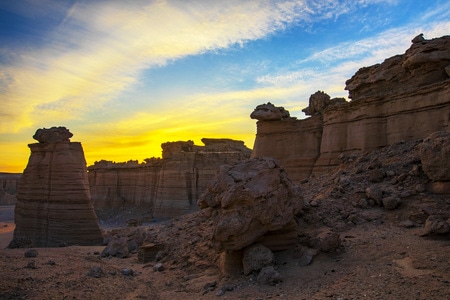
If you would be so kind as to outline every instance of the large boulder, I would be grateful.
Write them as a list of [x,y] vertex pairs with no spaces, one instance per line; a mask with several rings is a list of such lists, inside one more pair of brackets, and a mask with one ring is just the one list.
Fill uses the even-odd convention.
[[210,184],[207,189],[200,197],[198,203],[199,207],[203,209],[210,208],[214,226],[213,242],[218,250],[238,250],[248,246],[263,237],[266,233],[282,229],[293,221],[294,217],[301,209],[303,203],[299,188],[288,178],[287,174],[277,161],[271,158],[255,158],[232,165],[225,165],[221,167],[217,176]]
[[280,120],[285,119],[290,117],[289,111],[285,110],[284,107],[277,107],[272,104],[273,103],[267,102],[269,103],[265,104],[258,105],[250,115],[251,119],[256,119],[260,121],[269,121]]
[[423,170],[428,177],[434,181],[450,181],[450,132],[443,131],[439,131],[433,133],[426,138],[420,146],[420,156]]

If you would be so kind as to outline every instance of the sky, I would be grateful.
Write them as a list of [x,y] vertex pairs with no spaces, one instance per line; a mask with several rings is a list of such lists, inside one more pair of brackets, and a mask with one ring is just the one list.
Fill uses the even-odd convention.
[[0,0],[0,172],[23,172],[30,154],[28,144],[38,142],[31,138],[37,129],[65,125],[73,134],[71,141],[82,142],[88,166],[102,159],[120,162],[161,156],[161,143],[192,140],[199,146],[202,138],[230,138],[244,141],[252,149],[256,132],[256,121],[248,116],[257,105],[269,102],[287,109],[293,117],[306,118],[301,110],[308,106],[309,96],[319,90],[324,91],[332,97],[349,97],[344,84],[359,68],[379,63],[393,55],[402,54],[410,47],[412,38],[421,33],[428,39],[450,34],[450,1],[446,0],[229,0],[225,1],[205,0],[79,0]]

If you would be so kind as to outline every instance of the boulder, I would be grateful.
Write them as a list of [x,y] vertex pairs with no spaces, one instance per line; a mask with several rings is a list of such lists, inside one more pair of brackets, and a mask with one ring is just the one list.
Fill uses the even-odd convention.
[[242,259],[244,275],[248,275],[254,271],[259,272],[263,267],[270,266],[274,264],[274,254],[266,247],[260,244],[254,244],[244,249],[243,255],[243,261]]
[[290,115],[288,111],[283,108],[285,107],[277,107],[272,104],[273,103],[267,102],[269,103],[265,104],[258,105],[250,115],[251,119],[256,119],[260,121],[267,121],[280,120],[285,119],[290,117]]
[[231,165],[225,165],[221,167],[217,176],[210,184],[207,189],[200,197],[198,203],[199,207],[203,209],[210,208],[214,227],[213,241],[216,247],[221,250],[238,250],[250,245],[270,231],[279,230],[288,225],[302,208],[303,200],[298,186],[292,183],[287,174],[277,161],[271,158],[254,158]]
[[433,133],[426,137],[420,146],[420,156],[422,164],[422,168],[425,173],[428,177],[434,181],[450,181],[450,132],[444,131],[439,131]]

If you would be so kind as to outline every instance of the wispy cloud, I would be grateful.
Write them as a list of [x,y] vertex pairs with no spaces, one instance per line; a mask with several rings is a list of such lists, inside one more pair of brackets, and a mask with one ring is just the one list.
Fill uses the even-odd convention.
[[0,132],[14,131],[50,120],[57,122],[80,117],[87,111],[101,108],[109,101],[118,97],[140,79],[141,71],[147,68],[164,65],[168,62],[187,56],[244,44],[248,41],[259,39],[300,21],[310,21],[333,17],[348,11],[349,7],[364,4],[369,1],[269,1],[129,1],[118,1],[80,2],[69,7],[57,5],[52,1],[43,1],[36,5],[29,4],[29,9],[19,11],[38,20],[45,15],[45,7],[53,7],[51,11],[67,9],[61,17],[61,21],[45,38],[47,43],[34,49],[13,49],[3,48],[2,52],[15,52],[14,59],[9,58],[0,72],[1,90],[0,101],[11,103],[4,107],[0,119]]
[[[402,54],[410,47],[412,38],[419,33],[424,33],[426,38],[438,37],[447,34],[450,27],[450,21],[433,23],[425,28],[419,24],[412,26],[387,30],[375,36],[356,41],[342,43],[315,53],[307,58],[295,62],[294,68],[298,71],[279,72],[278,74],[268,74],[260,77],[256,80],[263,86],[271,86],[275,88],[289,88],[295,86],[308,86],[310,94],[318,90],[323,90],[335,96],[346,96],[347,92],[344,91],[345,81],[351,77],[359,68],[372,65],[383,62],[385,59],[398,54]],[[298,96],[304,96],[307,100],[309,95],[299,94]]]

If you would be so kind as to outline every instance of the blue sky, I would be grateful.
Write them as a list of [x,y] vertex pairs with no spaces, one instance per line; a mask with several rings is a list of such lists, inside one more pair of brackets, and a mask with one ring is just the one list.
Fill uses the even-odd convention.
[[335,97],[347,97],[345,82],[361,67],[372,65],[394,55],[403,53],[410,45],[413,37],[422,32],[428,39],[450,34],[450,1],[394,0],[328,0],[244,1],[240,0],[218,1],[173,1],[155,0],[115,1],[1,0],[0,5],[0,171],[21,172],[25,167],[29,154],[28,143],[34,143],[32,136],[38,127],[65,126],[74,134],[72,141],[82,141],[88,165],[99,159],[118,161],[139,160],[161,154],[160,144],[167,141],[192,140],[199,145],[202,137],[217,138],[222,137],[243,140],[252,148],[257,126],[248,116],[257,105],[268,102],[285,107],[294,117],[305,118],[301,110],[307,106],[309,96],[320,89]]

